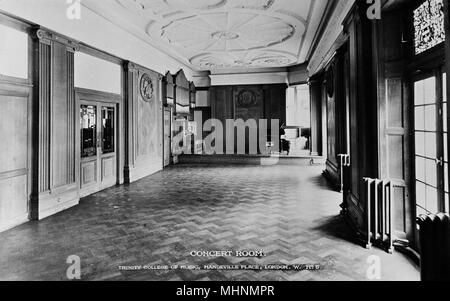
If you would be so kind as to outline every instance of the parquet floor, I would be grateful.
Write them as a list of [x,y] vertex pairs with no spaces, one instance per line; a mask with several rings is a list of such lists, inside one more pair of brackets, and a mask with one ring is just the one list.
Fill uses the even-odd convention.
[[[81,280],[317,280],[367,280],[368,256],[377,255],[381,260],[381,280],[419,280],[419,272],[412,262],[400,254],[389,255],[379,249],[366,250],[356,243],[351,233],[339,216],[340,195],[330,190],[321,175],[322,167],[314,167],[294,165],[262,166],[202,166],[189,165],[173,167],[127,186],[114,187],[82,200],[80,205],[42,221],[28,223],[0,234],[0,280],[67,280],[66,271],[69,266],[66,262],[67,256],[76,255],[81,259]],[[123,271],[118,266],[145,265],[197,265],[278,264],[322,264],[320,271],[227,271],[157,270]],[[266,256],[258,258],[221,257],[217,258],[191,257],[189,253],[195,250],[256,250],[265,252]]]

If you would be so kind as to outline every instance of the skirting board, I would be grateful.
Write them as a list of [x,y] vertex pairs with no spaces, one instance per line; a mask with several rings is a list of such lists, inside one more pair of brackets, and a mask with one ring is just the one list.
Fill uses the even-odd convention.
[[75,199],[62,203],[58,203],[58,204],[54,206],[41,211],[40,209],[39,213],[39,220],[41,220],[58,213],[68,209],[75,206],[79,204],[79,199]]
[[11,229],[25,223],[29,221],[28,214],[24,214],[24,215],[19,216],[7,222],[3,223],[0,224],[0,233]]
[[148,167],[144,168],[136,168],[130,169],[130,183],[132,183],[139,180],[156,173],[163,170],[163,166],[159,159],[157,163],[149,163]]

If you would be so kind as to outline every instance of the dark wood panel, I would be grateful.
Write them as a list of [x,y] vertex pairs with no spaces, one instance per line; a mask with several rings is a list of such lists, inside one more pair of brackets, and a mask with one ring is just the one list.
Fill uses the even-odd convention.
[[39,90],[39,192],[44,192],[50,190],[50,109],[50,97],[51,93],[50,88],[50,82],[51,74],[50,69],[51,55],[51,49],[50,45],[42,43],[38,43],[39,51],[36,59],[38,62],[39,68],[37,68],[38,76],[36,80],[39,84],[38,86]]
[[410,153],[411,138],[409,134],[409,103],[408,99],[405,55],[405,44],[401,42],[404,38],[403,14],[400,10],[385,13],[382,21],[375,28],[375,40],[378,50],[373,59],[377,61],[379,106],[378,110],[380,118],[379,127],[380,135],[379,139],[380,149],[379,157],[380,167],[380,177],[399,180],[406,187],[396,189],[394,209],[395,219],[394,223],[396,233],[399,238],[406,239],[414,245],[414,218],[411,194],[411,166],[413,166]]
[[51,111],[51,118],[50,122],[51,128],[51,163],[51,188],[57,188],[66,185],[68,176],[67,164],[68,160],[67,151],[67,142],[68,122],[67,117],[70,109],[68,105],[68,101],[67,97],[68,91],[67,85],[68,81],[67,70],[67,50],[65,45],[57,43],[53,43],[52,50],[52,87],[51,85],[52,93],[50,109]]
[[[249,86],[218,86],[210,88],[211,106],[211,118],[219,120],[223,123],[225,132],[224,139],[224,151],[225,153],[227,131],[225,125],[227,119],[235,120],[240,119],[246,120],[253,119],[258,122],[261,119],[267,119],[269,130],[271,125],[270,119],[276,119],[280,120],[280,125],[286,121],[286,85],[251,85]],[[256,101],[249,107],[239,105],[239,97],[245,94],[251,99],[253,94]],[[247,134],[246,141],[246,152],[248,153],[249,138]],[[274,129],[278,133],[279,129]],[[237,151],[235,142],[235,152]],[[258,132],[258,140],[260,136]],[[261,148],[258,152],[261,153]]]

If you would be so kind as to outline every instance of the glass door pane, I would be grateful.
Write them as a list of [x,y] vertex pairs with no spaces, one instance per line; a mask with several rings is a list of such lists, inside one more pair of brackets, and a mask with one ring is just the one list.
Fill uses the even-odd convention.
[[447,108],[448,104],[447,97],[447,77],[446,73],[443,73],[442,80],[442,90],[443,94],[442,98],[443,102],[442,108],[443,126],[443,153],[444,175],[444,209],[445,213],[449,213],[450,208],[449,199],[449,183],[448,174],[449,170],[448,157],[448,135]]
[[97,138],[97,107],[89,105],[81,105],[80,111],[81,133],[81,157],[85,158],[86,157],[92,157],[97,155],[97,148],[96,144]]
[[414,98],[415,130],[415,135],[416,195],[417,215],[435,213],[439,212],[439,197],[442,193],[440,186],[439,168],[439,151],[438,142],[442,133],[438,128],[439,124],[438,120],[440,111],[439,100],[436,94],[436,78],[434,76],[415,82],[414,87],[415,94]]
[[115,112],[114,108],[108,107],[102,107],[102,150],[103,154],[111,153],[115,152]]

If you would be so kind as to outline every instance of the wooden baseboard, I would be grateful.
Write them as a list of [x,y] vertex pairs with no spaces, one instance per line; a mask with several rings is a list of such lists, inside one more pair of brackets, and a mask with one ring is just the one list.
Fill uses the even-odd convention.
[[0,233],[11,229],[16,227],[29,221],[28,213],[23,215],[19,216],[12,219],[6,222],[0,223]]

